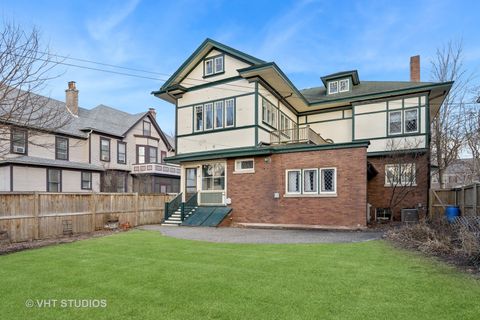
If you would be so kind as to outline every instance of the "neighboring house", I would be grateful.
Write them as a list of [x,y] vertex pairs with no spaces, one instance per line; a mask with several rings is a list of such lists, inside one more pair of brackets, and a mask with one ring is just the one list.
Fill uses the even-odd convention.
[[78,107],[78,92],[74,82],[69,82],[66,92],[66,103],[45,97],[40,97],[45,103],[45,107],[55,111],[61,110],[65,116],[70,118],[67,125],[53,132],[40,132],[34,128],[21,128],[10,122],[1,124],[7,129],[5,136],[10,136],[10,151],[0,158],[0,191],[83,192],[129,192],[154,193],[178,192],[180,171],[178,166],[165,164],[163,160],[174,152],[173,139],[164,134],[157,124],[155,110],[136,114],[130,114],[104,105],[100,105],[90,110]]
[[[451,165],[449,165],[443,174],[443,189],[449,189],[463,186],[471,184],[475,182],[480,182],[480,160],[471,158],[469,159],[458,159],[454,161]],[[438,171],[436,168],[432,168],[431,188],[436,189],[442,189],[439,183],[438,175]]]
[[[412,59],[412,82],[363,81],[356,70],[337,73],[322,77],[318,87],[299,90],[274,62],[266,62],[207,38],[154,95],[176,106],[176,154],[166,160],[181,164],[181,187],[184,201],[197,193],[199,205],[223,205],[232,208],[230,218],[222,223],[297,226],[322,226],[356,228],[365,226],[367,221],[367,203],[376,208],[389,207],[388,198],[394,188],[391,178],[399,182],[414,181],[409,187],[414,192],[402,202],[401,207],[427,206],[428,192],[428,153],[430,138],[430,118],[436,113],[452,83],[419,83],[419,57]],[[407,168],[410,174],[395,174],[398,168]],[[403,164],[397,164],[400,157]]]

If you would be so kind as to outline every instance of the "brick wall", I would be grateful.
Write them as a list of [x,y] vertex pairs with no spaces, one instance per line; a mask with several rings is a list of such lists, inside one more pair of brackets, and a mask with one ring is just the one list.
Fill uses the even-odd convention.
[[[412,155],[389,157],[368,157],[368,161],[374,166],[378,173],[374,178],[368,181],[368,202],[375,208],[385,208],[389,207],[389,203],[392,195],[399,199],[404,198],[393,208],[394,220],[400,220],[401,216],[401,208],[409,208],[416,207],[419,202],[426,208],[428,205],[428,182],[429,176],[428,163],[428,155],[424,154],[416,156]],[[390,187],[385,187],[385,164],[389,164],[408,163],[416,163],[416,186],[403,187],[403,190],[399,190],[401,187],[394,188]],[[426,212],[419,212],[423,214]]]
[[[232,210],[229,223],[243,223],[291,224],[357,228],[366,226],[366,200],[367,196],[366,177],[366,148],[360,147],[359,148],[276,154],[270,156],[255,157],[255,173],[234,174],[234,159],[228,159],[227,164],[227,195],[232,201]],[[300,197],[290,198],[284,197],[285,191],[285,169],[294,169],[321,168],[324,167],[337,167],[337,197]],[[274,191],[280,193],[280,199],[274,199]]]

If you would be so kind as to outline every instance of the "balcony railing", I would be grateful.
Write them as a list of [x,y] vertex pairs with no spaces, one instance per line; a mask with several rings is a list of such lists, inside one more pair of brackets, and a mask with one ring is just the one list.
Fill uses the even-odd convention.
[[270,144],[280,144],[301,143],[314,144],[319,145],[329,143],[317,133],[307,125],[306,126],[289,129],[283,130],[278,130],[270,132]]
[[177,165],[163,164],[157,164],[151,163],[153,164],[136,164],[132,165],[132,169],[131,173],[133,174],[137,174],[152,173],[176,176],[180,176],[181,171],[179,166]]

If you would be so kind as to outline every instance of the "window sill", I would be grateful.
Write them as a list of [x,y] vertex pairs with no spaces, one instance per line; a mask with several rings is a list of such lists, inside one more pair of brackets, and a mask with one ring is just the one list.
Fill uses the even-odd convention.
[[328,198],[335,197],[339,196],[335,193],[336,194],[331,193],[333,194],[284,194],[284,198]]
[[243,171],[233,171],[233,174],[254,174],[255,172],[255,170],[247,170]]
[[221,71],[223,72],[219,72],[206,75],[203,76],[204,80],[206,78],[208,78],[219,75],[225,74],[225,71]]

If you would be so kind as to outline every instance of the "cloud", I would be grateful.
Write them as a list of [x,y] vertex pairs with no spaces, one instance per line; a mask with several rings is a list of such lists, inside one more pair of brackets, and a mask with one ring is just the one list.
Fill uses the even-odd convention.
[[106,17],[102,15],[86,23],[89,33],[93,39],[98,40],[103,40],[110,36],[111,32],[119,25],[129,16],[132,14],[139,4],[140,0],[132,0],[121,6],[117,6],[117,3],[109,5],[109,11],[112,7],[116,8],[111,14]]

